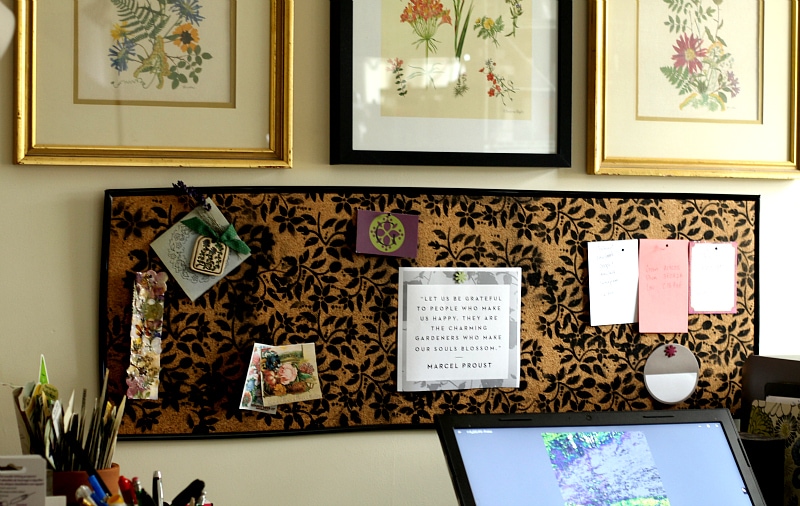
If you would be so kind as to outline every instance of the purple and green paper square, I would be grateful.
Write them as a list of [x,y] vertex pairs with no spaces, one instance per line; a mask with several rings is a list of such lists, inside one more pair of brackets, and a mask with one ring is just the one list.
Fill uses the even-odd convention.
[[416,258],[417,254],[418,230],[418,215],[358,210],[356,218],[357,222],[356,253],[399,257]]

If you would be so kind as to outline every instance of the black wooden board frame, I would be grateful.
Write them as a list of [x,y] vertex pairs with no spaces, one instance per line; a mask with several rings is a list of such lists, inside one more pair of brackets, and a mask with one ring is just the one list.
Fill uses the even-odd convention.
[[[706,222],[713,228],[722,222],[713,215],[693,217],[690,212],[696,202],[710,201],[725,206],[732,204],[745,206],[754,219],[747,226],[749,249],[745,276],[749,292],[748,303],[751,307],[746,332],[748,341],[733,352],[728,351],[712,356],[717,362],[728,360],[723,366],[730,370],[731,384],[726,392],[711,394],[711,400],[698,394],[689,399],[686,407],[718,407],[722,404],[732,409],[741,401],[740,383],[737,374],[746,356],[758,353],[758,221],[760,197],[756,195],[724,195],[681,193],[590,192],[486,189],[286,186],[282,187],[201,187],[196,190],[224,202],[227,195],[304,195],[315,200],[333,194],[346,198],[361,196],[360,202],[366,205],[372,197],[377,210],[399,212],[403,210],[392,207],[398,200],[426,199],[432,196],[443,197],[451,211],[468,208],[463,203],[486,198],[525,202],[556,199],[564,215],[575,209],[593,218],[606,220],[611,215],[603,214],[605,205],[610,200],[630,203],[642,213],[658,214],[658,202],[678,200],[686,206],[679,223],[669,223],[667,228],[672,236],[650,238],[690,238],[691,233],[701,233],[694,240],[715,240],[714,235],[702,230]],[[335,432],[363,430],[431,428],[433,416],[438,412],[473,412],[474,406],[467,408],[459,404],[452,404],[443,409],[429,408],[404,419],[359,424],[345,423],[332,426],[311,422],[302,427],[260,428],[217,432],[212,430],[160,433],[146,430],[120,434],[122,440],[147,439],[173,439],[215,437],[243,437]],[[177,194],[173,188],[115,189],[105,191],[100,278],[99,324],[100,342],[99,350],[100,376],[111,365],[109,339],[110,328],[108,294],[110,265],[116,252],[110,251],[110,238],[114,227],[111,221],[112,209],[115,203],[133,197],[174,198]],[[696,343],[693,331],[681,337],[657,335],[653,341],[645,344],[641,336],[635,338],[615,325],[610,338],[630,349],[626,353],[642,353],[673,337],[690,346]],[[603,403],[588,403],[574,399],[562,403],[549,397],[542,410],[585,409],[605,408]],[[490,400],[492,388],[489,393],[469,391],[455,393],[462,400],[478,393],[487,402],[498,403],[498,410],[512,412],[518,409],[511,401]],[[537,375],[536,367],[542,363],[540,358],[523,361],[523,380]],[[630,379],[637,387],[630,397],[645,396],[640,371],[622,371],[631,374]],[[448,396],[446,392],[424,392],[416,394],[402,393],[405,398],[430,396],[436,401]],[[633,401],[626,404],[627,408],[636,409],[670,407]],[[539,400],[527,403],[526,411],[535,411],[544,394],[539,392]],[[589,389],[596,381],[573,377],[569,381],[579,381]],[[725,386],[718,386],[711,377],[706,390],[723,390]],[[558,374],[546,373],[540,381],[556,381]],[[703,341],[697,349],[708,354],[709,341]],[[509,392],[503,392],[504,399],[525,400]],[[129,329],[117,323],[117,332],[127,333]],[[629,238],[651,237],[641,233],[631,233]],[[473,261],[469,266],[498,266]],[[587,374],[600,372],[595,362]],[[465,216],[460,221],[466,224],[471,217]],[[421,231],[420,248],[425,248]],[[712,324],[702,323],[703,331]],[[583,369],[583,365],[575,362],[574,367]],[[622,224],[626,216],[617,216]],[[401,261],[404,266],[415,263]],[[602,329],[592,340],[602,335]],[[587,345],[582,336],[581,346]],[[563,350],[563,345],[559,344],[556,349]],[[613,240],[624,237],[607,237]],[[603,240],[592,236],[591,240]],[[506,227],[515,227],[511,222]],[[545,334],[552,336],[546,328]],[[563,382],[558,380],[559,389]]]

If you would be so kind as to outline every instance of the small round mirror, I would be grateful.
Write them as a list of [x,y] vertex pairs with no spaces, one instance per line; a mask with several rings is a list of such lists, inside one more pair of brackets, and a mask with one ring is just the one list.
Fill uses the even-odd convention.
[[699,362],[693,353],[685,346],[675,343],[659,345],[646,361],[644,369],[644,377],[645,385],[649,393],[658,401],[665,404],[676,404],[688,398],[696,388],[699,376]]

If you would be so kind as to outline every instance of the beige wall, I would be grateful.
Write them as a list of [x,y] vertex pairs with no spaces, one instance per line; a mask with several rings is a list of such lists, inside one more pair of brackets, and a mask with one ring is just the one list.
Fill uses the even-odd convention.
[[[292,170],[49,167],[11,165],[13,70],[13,54],[3,44],[9,29],[6,21],[0,24],[0,137],[0,382],[19,385],[34,378],[40,353],[45,353],[53,382],[67,390],[96,386],[98,374],[97,311],[103,190],[110,188],[168,187],[179,178],[194,186],[233,185],[340,185],[482,187],[489,181],[492,188],[565,190],[741,193],[762,195],[760,251],[761,354],[800,355],[800,341],[795,334],[800,274],[792,267],[799,246],[794,224],[800,213],[800,185],[794,182],[630,177],[585,176],[586,24],[586,0],[574,1],[573,167],[566,169],[330,166],[328,162],[329,0],[297,0],[295,34],[295,166]],[[234,506],[247,504],[438,505],[456,504],[436,435],[427,430],[200,441],[119,443],[115,458],[126,475],[150,476],[155,468],[163,471],[168,498],[195,477],[204,479],[216,504]],[[14,423],[8,418],[10,397],[5,386],[0,391],[0,454],[18,452]],[[0,19],[7,19],[14,0],[0,0]]]

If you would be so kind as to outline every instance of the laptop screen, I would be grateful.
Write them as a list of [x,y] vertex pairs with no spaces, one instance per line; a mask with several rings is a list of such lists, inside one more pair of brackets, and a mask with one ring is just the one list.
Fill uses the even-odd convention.
[[730,413],[725,409],[652,412],[560,413],[513,415],[444,415],[437,417],[436,424],[460,503],[467,505],[629,505],[668,506],[717,504],[751,506],[764,504],[755,479],[744,454]]

